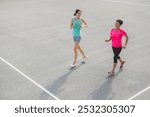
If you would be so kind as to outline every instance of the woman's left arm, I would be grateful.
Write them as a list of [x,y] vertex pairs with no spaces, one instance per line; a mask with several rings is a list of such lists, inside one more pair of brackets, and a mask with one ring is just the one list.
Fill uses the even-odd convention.
[[127,46],[129,38],[128,36],[124,36],[126,37],[125,45],[123,46],[124,50]]
[[88,27],[88,24],[83,18],[82,21],[84,25],[82,25],[82,28]]

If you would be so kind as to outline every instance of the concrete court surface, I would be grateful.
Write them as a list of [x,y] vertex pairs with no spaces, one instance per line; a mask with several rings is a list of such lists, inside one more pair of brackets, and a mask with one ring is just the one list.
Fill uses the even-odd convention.
[[[54,99],[58,98],[62,100],[64,99],[99,100],[112,100],[116,99],[120,100],[133,99],[137,99],[150,100],[150,89],[148,88],[150,85],[150,27],[149,23],[150,19],[150,0],[0,0],[0,77],[0,99],[39,99],[41,100]],[[110,30],[114,27],[115,20],[119,18],[124,20],[123,29],[127,30],[130,40],[127,49],[122,51],[121,55],[127,62],[122,72],[117,68],[116,75],[111,78],[107,78],[107,72],[111,69],[113,58],[113,54],[111,48],[111,43],[106,43],[103,41],[109,37]],[[87,20],[89,24],[88,28],[82,30],[83,35],[81,45],[89,57],[87,64],[81,65],[81,55],[78,61],[78,67],[73,70],[68,70],[73,58],[73,45],[72,32],[69,28],[70,21],[73,16],[74,10],[78,8],[82,9],[83,13],[83,18]]]

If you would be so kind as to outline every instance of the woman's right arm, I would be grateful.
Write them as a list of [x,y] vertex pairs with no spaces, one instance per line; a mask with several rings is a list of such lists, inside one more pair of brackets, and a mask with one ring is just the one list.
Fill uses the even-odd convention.
[[111,36],[110,38],[105,40],[105,42],[107,42],[111,41]]
[[70,27],[70,29],[73,29],[73,20],[71,20]]
[[105,40],[105,42],[108,42],[112,40],[111,37],[113,29],[112,29],[110,33],[110,38]]

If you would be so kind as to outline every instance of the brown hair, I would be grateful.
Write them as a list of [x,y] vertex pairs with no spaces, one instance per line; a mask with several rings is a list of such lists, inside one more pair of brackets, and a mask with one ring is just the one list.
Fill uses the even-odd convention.
[[123,24],[123,20],[119,19],[117,19],[116,22],[118,22],[121,26]]
[[82,12],[81,11],[80,9],[76,9],[75,14],[74,12],[74,17],[78,12]]

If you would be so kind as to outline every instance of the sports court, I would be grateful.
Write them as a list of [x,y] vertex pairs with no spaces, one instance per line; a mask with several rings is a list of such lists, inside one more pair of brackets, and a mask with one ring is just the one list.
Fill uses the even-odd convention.
[[[150,27],[149,23],[150,19],[150,0],[1,0],[0,3],[0,99],[15,99],[27,100],[31,99],[40,100],[51,100],[55,99],[66,100],[80,100],[113,100],[117,99],[120,100],[135,99],[150,100],[150,61]],[[115,20],[119,18],[123,19],[124,23],[123,28],[128,32],[129,42],[127,49],[123,50],[121,56],[127,61],[123,70],[117,69],[117,73],[114,77],[108,78],[107,72],[112,68],[113,54],[111,47],[111,43],[105,43],[105,39],[109,38],[109,32],[114,26]],[[78,61],[78,65],[74,70],[69,70],[69,67],[73,59],[73,47],[74,45],[72,35],[72,30],[69,29],[69,25],[74,12],[78,8],[83,10],[83,18],[88,21],[89,27],[82,30],[83,35],[81,45],[89,57],[87,64],[81,64],[81,56]]]

